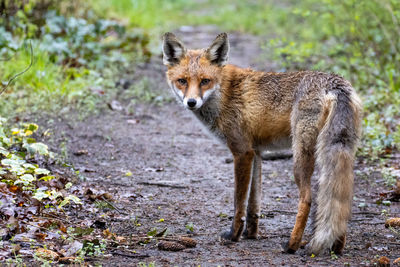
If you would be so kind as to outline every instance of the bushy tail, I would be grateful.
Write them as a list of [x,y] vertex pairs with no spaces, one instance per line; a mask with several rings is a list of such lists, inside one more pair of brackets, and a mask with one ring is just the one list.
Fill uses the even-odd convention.
[[351,213],[351,208],[353,193],[353,167],[356,147],[360,136],[361,120],[361,103],[351,86],[347,81],[342,81],[329,91],[327,95],[330,106],[326,122],[319,135],[317,141],[317,163],[319,167],[320,173],[317,196],[316,200],[317,206],[314,221],[314,233],[310,244],[311,252],[317,254],[327,249],[331,249],[335,250],[335,246],[340,246],[338,253],[343,249],[347,226]]

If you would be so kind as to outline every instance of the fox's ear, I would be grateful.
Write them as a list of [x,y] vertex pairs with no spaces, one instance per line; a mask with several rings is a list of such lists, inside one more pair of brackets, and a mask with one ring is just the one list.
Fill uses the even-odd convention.
[[163,35],[163,48],[162,46],[163,53],[163,64],[168,66],[172,66],[179,63],[180,59],[185,55],[186,51],[186,50],[184,46],[177,38],[173,33],[168,32]]
[[229,41],[226,33],[220,33],[216,38],[211,45],[207,50],[207,58],[214,64],[218,64],[216,65],[222,66],[226,64],[228,59],[229,45]]

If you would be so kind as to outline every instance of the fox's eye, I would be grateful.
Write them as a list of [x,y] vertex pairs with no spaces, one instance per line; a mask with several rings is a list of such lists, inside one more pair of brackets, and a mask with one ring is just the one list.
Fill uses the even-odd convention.
[[210,79],[202,79],[200,85],[203,86],[204,86],[210,83]]
[[182,85],[186,85],[187,84],[187,80],[182,78],[181,78],[177,80],[179,84],[180,83]]

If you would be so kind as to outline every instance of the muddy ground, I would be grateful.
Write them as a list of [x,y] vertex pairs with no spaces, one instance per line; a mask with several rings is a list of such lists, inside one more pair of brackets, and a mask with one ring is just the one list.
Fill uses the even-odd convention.
[[[129,114],[124,110],[109,110],[81,121],[67,119],[50,124],[54,132],[54,149],[61,141],[65,141],[70,163],[87,179],[83,184],[114,193],[115,205],[120,210],[115,217],[102,217],[110,230],[118,235],[124,236],[145,234],[155,227],[159,231],[166,228],[170,236],[191,234],[198,243],[196,247],[174,252],[159,250],[154,241],[131,248],[136,253],[130,253],[113,250],[107,251],[108,257],[94,259],[92,264],[99,263],[105,266],[133,266],[141,262],[155,262],[156,266],[198,266],[271,266],[275,265],[296,266],[342,266],[348,264],[352,266],[369,265],[376,256],[386,256],[393,260],[400,257],[399,235],[384,227],[386,217],[381,215],[382,210],[387,210],[391,216],[400,214],[399,202],[392,202],[390,206],[376,204],[388,190],[379,174],[370,170],[365,176],[366,165],[359,158],[356,168],[359,172],[356,178],[352,220],[349,225],[349,235],[344,254],[338,258],[328,255],[312,258],[301,249],[294,255],[281,253],[281,243],[288,239],[295,220],[298,192],[293,179],[291,159],[268,161],[263,162],[263,182],[262,217],[260,221],[260,238],[256,240],[242,240],[236,243],[224,243],[219,240],[219,233],[229,228],[233,211],[233,164],[228,150],[204,132],[201,126],[189,112],[173,101],[167,101],[159,105],[139,103],[135,106],[133,114]],[[251,66],[264,70],[275,70],[276,65],[260,61],[260,38],[232,33],[230,62],[245,67]],[[155,56],[150,63],[141,65],[130,78],[134,81],[146,76],[150,79],[154,93],[169,97],[169,90],[164,79],[164,68],[159,57]],[[211,27],[195,28],[186,28],[176,32],[191,47],[202,47],[209,44],[218,30]],[[310,228],[303,239],[308,240]],[[94,217],[93,213],[79,216]],[[127,103],[120,99],[123,107]]]

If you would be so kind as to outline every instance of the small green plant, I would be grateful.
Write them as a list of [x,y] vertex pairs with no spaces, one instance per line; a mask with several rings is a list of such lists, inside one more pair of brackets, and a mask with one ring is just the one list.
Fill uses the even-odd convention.
[[193,223],[189,222],[191,223],[186,224],[185,227],[189,232],[193,233],[194,231],[194,227]]
[[397,175],[394,174],[395,171],[397,171],[393,168],[384,167],[381,169],[381,173],[385,181],[385,184],[390,187],[391,187],[396,183],[397,179]]
[[15,127],[9,128],[5,126],[6,120],[0,117],[0,172],[1,182],[4,182],[10,186],[11,190],[15,191],[19,188],[29,194],[35,199],[39,201],[47,201],[51,202],[52,206],[57,206],[60,208],[72,202],[76,204],[80,204],[80,200],[76,196],[70,195],[66,195],[54,189],[50,190],[43,189],[37,186],[38,182],[42,181],[46,182],[56,178],[46,169],[41,167],[37,164],[31,162],[36,155],[44,157],[54,157],[45,144],[37,141],[32,137],[39,128],[38,124],[30,123],[23,124],[22,127]]
[[14,259],[7,259],[6,264],[11,267],[12,265],[12,267],[16,266],[19,267],[24,267],[28,266],[24,263],[22,256],[21,258],[21,255],[17,254],[14,252]]
[[46,259],[40,255],[39,256],[36,252],[34,255],[33,253],[33,257],[35,261],[35,262],[40,263],[40,266],[43,267],[48,267],[52,266],[53,261]]
[[90,241],[86,240],[84,241],[82,249],[78,252],[79,257],[84,258],[85,256],[94,257],[92,256],[99,257],[103,256],[106,250],[107,244],[105,240],[102,240],[97,239]]
[[101,201],[97,200],[96,202],[95,200],[95,204],[94,202],[96,208],[100,210],[105,210],[110,209],[108,210],[113,210],[114,208],[111,204],[106,201]]
[[331,250],[330,255],[331,260],[337,260],[338,258],[338,257],[333,250],[332,252]]
[[151,262],[147,263],[143,262],[139,262],[138,265],[140,267],[154,267],[156,266],[155,262]]

